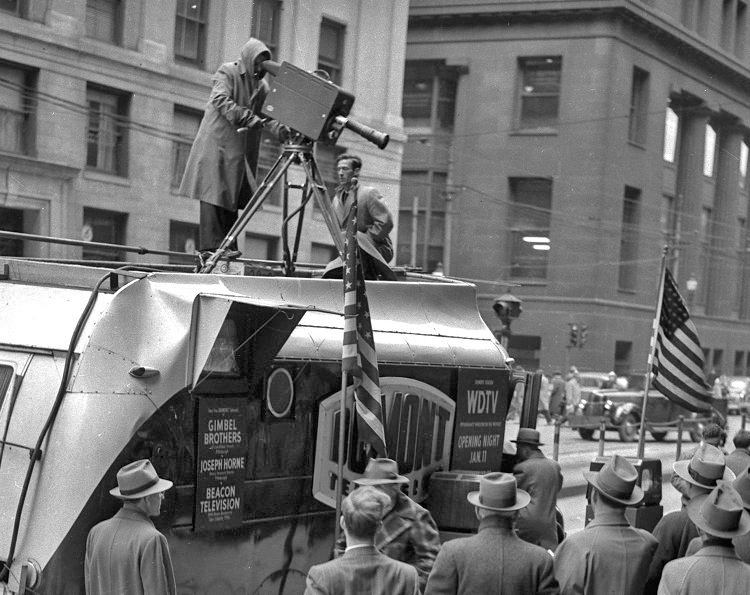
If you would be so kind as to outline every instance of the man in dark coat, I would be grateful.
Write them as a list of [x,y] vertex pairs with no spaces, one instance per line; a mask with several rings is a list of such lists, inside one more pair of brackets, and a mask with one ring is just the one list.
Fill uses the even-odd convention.
[[[261,63],[271,58],[271,53],[262,41],[252,38],[242,47],[240,60],[222,64],[214,74],[212,90],[197,134],[188,157],[180,192],[200,201],[199,250],[204,251],[215,250],[236,221],[238,208],[244,208],[252,195],[263,127],[279,132],[278,123],[267,121],[260,115],[262,106],[269,89],[268,83],[263,80],[265,73]],[[246,162],[253,180],[248,180]]]
[[554,551],[558,543],[556,515],[555,511],[558,494],[562,486],[563,480],[561,469],[558,463],[549,459],[540,451],[539,431],[529,428],[520,428],[516,440],[518,461],[513,470],[519,487],[531,495],[531,503],[519,512],[516,525],[521,539],[550,550]]
[[730,482],[718,481],[719,485],[708,494],[694,497],[687,505],[688,516],[697,528],[703,541],[703,546],[696,554],[671,561],[664,568],[658,590],[659,595],[679,594],[684,595],[701,595],[710,593],[725,594],[750,593],[750,567],[738,558],[732,544],[732,539],[750,533],[750,514],[744,510],[741,498]]
[[692,539],[698,536],[697,530],[687,513],[686,507],[688,502],[695,497],[709,493],[720,480],[732,481],[735,477],[731,470],[726,468],[724,455],[718,448],[703,442],[689,461],[679,460],[673,464],[674,473],[685,481],[688,489],[687,495],[683,494],[681,510],[672,512],[662,517],[654,529],[653,535],[660,542],[651,563],[645,593],[656,593],[664,566],[672,560],[684,557]]
[[124,466],[117,473],[118,486],[109,492],[123,501],[123,506],[113,517],[94,526],[88,534],[85,558],[85,590],[87,595],[108,595],[117,594],[140,595],[176,595],[176,585],[167,540],[155,527],[150,518],[159,515],[165,491],[172,487],[172,481],[159,478],[150,461],[143,459]]
[[750,431],[744,430],[740,430],[734,435],[733,442],[736,449],[726,456],[726,464],[737,476],[750,466]]
[[518,489],[513,475],[499,472],[495,472],[480,477],[479,490],[468,493],[467,499],[475,508],[475,513],[480,521],[478,533],[470,537],[454,539],[444,543],[428,579],[425,595],[497,595],[504,593],[516,595],[549,594],[560,593],[554,576],[552,556],[543,549],[520,539],[513,530],[514,521],[517,513],[528,505],[531,496],[523,490]]
[[551,414],[557,419],[559,419],[564,416],[565,400],[565,382],[560,371],[555,371],[551,380],[550,401],[549,405]]
[[[427,578],[440,548],[440,539],[436,523],[429,512],[401,491],[401,487],[410,481],[407,477],[398,474],[398,464],[393,459],[379,458],[370,460],[362,477],[354,481],[361,486],[374,486],[389,496],[390,503],[375,535],[374,544],[377,549],[391,558],[407,563],[415,567],[419,575],[420,589],[424,589]],[[347,542],[343,534],[335,545],[334,555],[338,557],[344,553]]]
[[346,537],[347,548],[343,555],[324,564],[313,566],[308,573],[305,595],[419,595],[417,571],[413,566],[390,558],[375,548],[374,539],[384,513],[390,503],[388,495],[370,486],[363,486],[352,491],[342,502],[341,527]]
[[616,593],[624,595],[642,595],[650,563],[658,544],[657,540],[646,530],[631,527],[625,516],[626,506],[636,506],[643,498],[643,491],[636,483],[638,478],[637,469],[626,459],[615,454],[598,472],[584,472],[584,476],[591,487],[591,502],[594,512],[594,519],[581,531],[566,538],[558,547],[555,554],[555,576],[559,583],[562,594],[600,594]]

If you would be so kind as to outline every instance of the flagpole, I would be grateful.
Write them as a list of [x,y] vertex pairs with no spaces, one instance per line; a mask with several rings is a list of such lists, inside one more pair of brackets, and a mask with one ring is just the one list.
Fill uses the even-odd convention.
[[342,365],[342,373],[340,399],[339,433],[338,442],[338,465],[337,470],[336,493],[335,525],[334,540],[334,544],[338,540],[341,529],[339,520],[341,512],[341,507],[343,487],[343,476],[346,420],[346,398],[347,374]]
[[666,244],[662,250],[662,254],[657,302],[656,310],[653,325],[649,356],[645,376],[640,429],[637,454],[637,458],[641,460],[644,456],[645,446],[646,422],[646,414],[652,367],[654,360],[663,300],[667,259],[669,248]]

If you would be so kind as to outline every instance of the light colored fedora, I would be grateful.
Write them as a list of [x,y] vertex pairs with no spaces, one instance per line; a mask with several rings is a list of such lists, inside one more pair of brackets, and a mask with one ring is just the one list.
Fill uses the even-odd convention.
[[750,510],[750,466],[737,476],[737,477],[733,483],[733,486],[740,496],[746,509]]
[[362,477],[355,479],[354,483],[361,485],[403,484],[410,482],[409,478],[398,474],[398,463],[392,459],[384,458],[377,458],[369,461]]
[[518,510],[527,506],[531,498],[529,493],[522,489],[518,489],[515,477],[508,473],[494,472],[480,476],[479,490],[467,493],[467,500],[476,507],[494,511],[507,512]]
[[689,483],[710,490],[714,488],[719,480],[730,481],[735,480],[735,475],[730,469],[726,468],[724,455],[718,448],[709,444],[702,443],[690,460],[676,461],[673,465],[674,472],[680,477]]
[[147,459],[142,459],[123,466],[117,473],[117,478],[118,486],[110,490],[110,494],[120,499],[127,500],[132,500],[168,490],[174,485],[172,481],[159,478],[151,462]]
[[516,440],[512,440],[512,442],[520,443],[524,443],[532,445],[540,446],[544,444],[540,442],[540,434],[537,430],[530,428],[519,428],[518,434]]
[[731,483],[720,480],[718,486],[712,490],[710,494],[706,494],[694,497],[688,502],[687,511],[689,517],[697,527],[710,535],[722,538],[731,538],[743,535],[750,532],[750,514],[744,510],[742,498],[734,488]]
[[643,490],[636,484],[638,477],[637,471],[630,461],[616,453],[598,472],[583,472],[585,480],[607,498],[624,505],[634,505],[640,503],[644,496]]

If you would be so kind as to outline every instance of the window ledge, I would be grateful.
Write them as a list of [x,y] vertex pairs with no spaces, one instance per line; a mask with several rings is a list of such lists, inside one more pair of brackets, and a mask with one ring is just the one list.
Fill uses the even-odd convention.
[[126,177],[122,177],[115,174],[105,172],[96,170],[84,169],[83,177],[90,180],[95,181],[119,185],[125,187],[130,187],[131,183],[130,179]]
[[518,129],[514,130],[509,133],[510,136],[556,136],[560,133],[556,128],[544,127],[528,129]]
[[625,289],[627,288],[618,287],[617,289],[618,293],[622,294],[631,295],[635,295],[637,294],[637,290],[633,289]]
[[526,287],[543,287],[548,285],[548,280],[544,279],[544,280],[514,277],[510,279],[509,278],[509,282],[515,285]]
[[628,144],[633,147],[642,150],[646,150],[647,146],[646,145],[634,140],[628,139]]

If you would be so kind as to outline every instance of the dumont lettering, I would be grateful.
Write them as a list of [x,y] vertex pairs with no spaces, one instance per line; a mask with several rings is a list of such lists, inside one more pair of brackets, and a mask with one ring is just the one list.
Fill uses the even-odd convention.
[[496,414],[499,395],[499,390],[469,390],[467,393],[467,405],[469,414],[482,414],[487,413],[492,414]]

